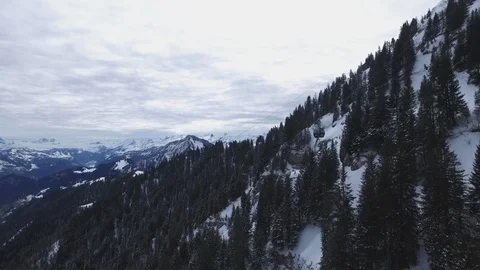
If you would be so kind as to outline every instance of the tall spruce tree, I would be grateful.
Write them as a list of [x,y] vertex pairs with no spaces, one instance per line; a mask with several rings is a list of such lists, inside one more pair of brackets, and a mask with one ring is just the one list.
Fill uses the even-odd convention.
[[414,100],[414,95],[411,78],[415,57],[411,32],[409,25],[405,23],[402,28],[399,38],[395,43],[392,64],[392,86],[389,101],[389,116],[390,120],[388,136],[385,140],[380,161],[378,189],[378,195],[382,205],[379,211],[382,220],[380,230],[382,237],[381,247],[384,265],[389,269],[403,269],[415,264],[417,260],[418,238],[418,209],[415,201],[416,197],[415,188],[417,183],[416,166],[416,146]]
[[396,246],[397,263],[391,265],[403,268],[416,264],[417,260],[418,241],[419,239],[418,227],[419,211],[416,202],[417,169],[416,164],[416,144],[414,102],[414,95],[411,86],[403,88],[400,99],[396,128],[396,148],[395,161],[392,169],[394,170],[393,184],[390,188],[394,189],[393,193],[396,197],[395,199],[397,206],[391,210],[397,213],[398,221],[400,222],[397,226],[397,240],[393,240]]
[[455,154],[449,149],[448,145],[444,139],[440,138],[437,144],[427,150],[426,163],[424,169],[424,178],[422,207],[423,211],[422,222],[422,226],[425,246],[429,257],[430,269],[465,269],[465,264],[466,260],[464,250],[464,245],[462,241],[464,230],[464,217],[465,188],[463,180],[463,172],[459,167],[459,163]]
[[462,26],[466,19],[468,14],[468,8],[467,4],[465,0],[449,0],[445,12],[445,29],[447,34],[451,33],[458,29]]
[[287,248],[291,249],[297,244],[300,226],[300,219],[297,206],[294,192],[292,186],[292,179],[289,177],[287,177],[284,182],[285,185],[284,190],[284,197],[282,205],[280,209],[284,222],[284,241]]
[[476,85],[480,85],[480,46],[477,45],[480,44],[480,10],[476,8],[471,14],[467,24],[465,49],[466,51],[466,65],[470,75],[470,81]]
[[374,156],[370,155],[367,161],[365,170],[363,174],[358,202],[358,208],[357,229],[356,250],[358,258],[358,265],[359,269],[378,269],[379,265],[378,258],[378,248],[380,241],[381,234],[379,233],[380,227],[380,218],[379,214],[380,202],[378,199],[377,188],[377,168],[374,160]]
[[472,215],[476,216],[480,223],[480,143],[476,150],[475,157],[473,165],[473,170],[470,177],[469,181],[470,183],[470,187],[468,191],[468,203],[469,209]]
[[464,71],[466,68],[466,57],[467,53],[466,46],[466,31],[462,30],[458,33],[457,40],[457,42],[454,51],[453,61],[452,62],[455,69],[455,70],[460,71]]
[[232,225],[229,231],[229,255],[231,260],[230,263],[230,269],[236,269],[241,270],[246,269],[247,263],[250,256],[249,247],[249,236],[246,223],[245,225],[245,219],[240,208],[232,213],[232,218],[233,220]]
[[304,168],[301,176],[297,180],[295,187],[298,200],[298,204],[300,219],[301,224],[312,223],[315,210],[311,205],[312,203],[312,193],[314,182],[317,178],[317,164],[313,152],[308,152],[304,155],[302,163]]
[[469,118],[470,113],[462,94],[461,94],[458,80],[455,77],[450,59],[450,56],[448,46],[443,45],[440,53],[432,55],[432,61],[430,69],[430,80],[435,98],[436,112],[436,124],[437,122],[438,133],[445,134],[458,123],[458,117]]
[[353,198],[352,191],[350,184],[346,183],[347,173],[346,175],[345,167],[342,167],[342,172],[336,188],[337,198],[336,208],[333,216],[335,217],[332,221],[331,226],[331,230],[323,230],[331,232],[328,234],[324,234],[325,240],[323,241],[321,269],[357,269],[357,265],[354,242],[355,236],[355,218],[353,206]]
[[466,227],[463,240],[465,243],[464,249],[466,257],[466,269],[480,269],[480,143],[476,150],[472,173],[469,179],[469,183],[470,185],[467,194],[467,213],[465,217],[465,227]]

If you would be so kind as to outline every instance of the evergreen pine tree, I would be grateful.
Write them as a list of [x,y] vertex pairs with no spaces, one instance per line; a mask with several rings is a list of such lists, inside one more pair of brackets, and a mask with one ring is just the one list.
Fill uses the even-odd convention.
[[466,43],[466,38],[465,31],[461,30],[463,31],[460,31],[457,37],[457,43],[454,50],[453,63],[453,65],[457,71],[464,71],[466,68],[466,58],[467,54]]
[[407,85],[402,91],[400,98],[395,138],[396,142],[396,150],[394,168],[393,186],[389,187],[394,189],[393,193],[396,197],[395,200],[397,205],[391,210],[397,214],[398,221],[396,234],[397,240],[392,239],[395,243],[397,262],[394,267],[404,268],[416,264],[417,260],[418,240],[418,227],[419,211],[416,202],[417,168],[416,167],[416,144],[414,102],[414,95],[412,87]]
[[316,178],[317,169],[316,167],[317,165],[314,154],[310,152],[306,152],[304,156],[302,162],[304,169],[301,176],[297,180],[295,187],[298,200],[298,204],[300,219],[301,224],[311,223],[313,220],[314,211],[315,209],[311,207],[312,201],[312,191],[314,182]]
[[475,106],[474,110],[474,114],[476,118],[477,122],[477,128],[480,128],[480,88],[475,91],[474,102]]
[[321,269],[357,269],[354,241],[355,237],[354,233],[355,229],[355,219],[353,205],[352,207],[353,199],[352,190],[349,184],[346,183],[346,174],[344,166],[342,169],[341,177],[338,182],[338,186],[336,189],[338,193],[338,200],[332,225],[331,235],[323,235],[327,238],[324,242]]
[[463,219],[464,201],[464,195],[465,189],[463,181],[463,171],[459,169],[459,164],[455,155],[449,148],[444,139],[439,139],[436,147],[432,147],[427,150],[427,161],[424,168],[424,180],[422,208],[423,212],[422,225],[425,245],[429,258],[430,269],[465,269],[465,256],[462,240],[464,229]]
[[432,56],[432,63],[430,69],[430,80],[432,84],[434,94],[436,98],[436,120],[438,132],[447,134],[447,132],[457,124],[457,120],[459,117],[468,118],[470,113],[462,94],[461,95],[459,84],[455,77],[451,63],[447,45],[442,47],[440,54]]
[[258,266],[262,265],[265,253],[265,247],[269,239],[271,229],[272,219],[271,211],[272,211],[271,203],[273,200],[273,192],[275,184],[275,181],[272,175],[268,175],[261,184],[259,192],[260,193],[258,202],[257,206],[256,223],[255,229],[253,237],[253,255],[252,261]]
[[373,155],[368,157],[365,170],[362,176],[362,180],[358,203],[357,239],[357,249],[359,269],[378,269],[378,259],[377,252],[380,241],[380,237],[379,210],[380,204],[377,193],[377,170]]
[[466,66],[469,72],[470,76],[470,81],[476,85],[480,85],[480,46],[477,45],[480,44],[480,11],[477,9],[471,13],[470,17],[467,24],[465,49],[466,51]]
[[468,14],[468,8],[467,3],[463,0],[459,0],[457,1],[453,0],[449,0],[445,11],[445,28],[447,33],[451,33],[460,28],[463,24]]
[[296,245],[298,239],[299,227],[299,217],[296,205],[295,199],[295,195],[292,188],[292,179],[288,176],[284,182],[285,185],[284,190],[284,199],[282,205],[280,209],[283,221],[284,231],[284,238],[285,246],[290,249]]
[[326,146],[319,154],[319,160],[317,168],[318,172],[317,174],[318,179],[314,183],[312,190],[312,204],[311,206],[314,211],[314,220],[316,224],[321,224],[331,219],[335,204],[335,192],[334,194],[335,184],[339,178],[339,167],[340,165],[335,147],[332,142],[332,146]]
[[285,234],[284,227],[285,221],[281,211],[278,211],[273,214],[273,218],[271,230],[271,238],[274,249],[275,248],[278,250],[283,250],[285,247]]
[[470,186],[467,195],[467,209],[468,211],[466,215],[465,222],[466,229],[464,238],[465,244],[464,248],[466,255],[466,269],[480,269],[480,143],[476,148],[475,159],[473,165],[473,170],[469,180]]
[[470,187],[468,193],[468,204],[470,211],[472,215],[477,216],[479,223],[480,221],[480,144],[479,144],[476,151],[475,155],[475,159],[473,165],[473,170],[469,180],[470,182]]
[[246,228],[245,220],[240,209],[232,213],[232,217],[233,221],[232,225],[229,231],[229,255],[231,260],[230,263],[230,269],[236,269],[241,270],[246,269],[247,261],[250,255],[249,248],[249,237],[248,232]]

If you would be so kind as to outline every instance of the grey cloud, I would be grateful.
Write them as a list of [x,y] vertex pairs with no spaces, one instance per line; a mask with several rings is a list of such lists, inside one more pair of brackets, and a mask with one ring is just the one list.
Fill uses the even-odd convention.
[[[170,134],[176,132],[178,124],[187,124],[205,120],[227,123],[224,128],[240,131],[255,123],[260,123],[262,128],[276,124],[284,118],[296,104],[285,108],[273,115],[274,111],[299,94],[267,81],[263,78],[220,69],[215,66],[225,60],[203,53],[194,52],[190,53],[181,52],[165,56],[135,52],[128,44],[100,44],[106,52],[123,57],[120,61],[102,60],[90,54],[79,44],[69,41],[69,37],[89,32],[79,28],[60,30],[57,24],[57,16],[43,1],[39,4],[25,9],[28,16],[14,24],[11,16],[4,16],[6,12],[1,12],[0,26],[0,72],[7,75],[0,83],[0,110],[2,131],[8,135],[45,133],[50,134],[145,134]],[[145,101],[156,100],[185,104],[183,109],[173,109],[169,106],[149,108],[145,106]],[[50,44],[52,39],[61,40],[58,44]],[[296,103],[304,102],[301,97]],[[212,130],[212,132],[221,132],[224,130]]]

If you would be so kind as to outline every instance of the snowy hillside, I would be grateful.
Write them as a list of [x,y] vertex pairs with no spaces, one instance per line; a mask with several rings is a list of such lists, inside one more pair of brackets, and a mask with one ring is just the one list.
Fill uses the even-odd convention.
[[[477,119],[473,116],[475,103],[474,99],[476,91],[479,91],[479,87],[469,83],[469,74],[465,72],[455,72],[455,77],[459,84],[461,92],[472,116],[468,121],[462,123],[452,131],[452,135],[448,141],[450,148],[457,156],[460,163],[460,168],[464,170],[465,180],[469,178],[472,171],[476,148],[480,141],[480,132],[471,130],[478,128]],[[418,95],[423,78],[429,75],[428,69],[430,65],[432,54],[445,39],[444,32],[437,36],[433,41],[422,48],[422,42],[425,32],[427,21],[418,24],[418,31],[413,37],[416,59],[411,78],[414,91]],[[296,254],[308,264],[318,265],[322,257],[321,231],[319,227],[308,224],[300,233],[298,244],[295,248],[281,252],[285,254]],[[340,153],[340,144],[348,113],[333,122],[333,113],[324,115],[318,122],[325,132],[325,136],[317,141],[314,137],[314,130],[318,124],[313,125],[307,129],[310,139],[304,152],[310,150],[318,153],[318,146],[323,142],[332,142]],[[232,212],[232,208],[241,208],[240,197],[229,205],[222,211],[208,218],[205,225],[215,227],[223,238],[228,238],[229,233],[227,225]],[[366,154],[357,162],[356,166],[346,166],[347,180],[351,187],[355,197],[352,205],[357,206],[362,178],[366,168]],[[263,177],[273,173],[280,177],[290,177],[295,182],[299,173],[303,172],[303,168],[295,164],[287,164],[285,171],[271,171],[269,167],[264,171]],[[422,270],[429,269],[425,250],[422,246],[419,251],[418,265],[412,265],[410,269]],[[432,14],[445,12],[448,0],[444,0],[431,10]],[[480,8],[480,1],[475,1],[469,8],[469,13],[474,10]],[[258,193],[252,193],[253,198],[258,197]],[[256,215],[254,204],[252,216]],[[419,200],[421,194],[417,194]],[[246,193],[253,189],[249,188]],[[367,69],[365,75],[369,74]],[[419,105],[417,102],[417,110]],[[418,187],[418,191],[422,190]]]

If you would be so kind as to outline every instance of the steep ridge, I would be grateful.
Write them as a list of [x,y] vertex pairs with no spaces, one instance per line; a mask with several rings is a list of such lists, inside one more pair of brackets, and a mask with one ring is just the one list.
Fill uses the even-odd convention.
[[[465,179],[469,178],[473,169],[476,147],[480,142],[480,135],[476,129],[477,120],[473,118],[453,129],[448,141],[451,150],[457,154],[460,163],[459,167],[464,171]],[[445,32],[438,34],[433,40],[429,40],[427,45],[423,44],[428,20],[427,15],[418,26],[418,32],[412,37],[415,49],[415,63],[411,79],[413,89],[417,95],[420,91],[421,83],[424,77],[428,77],[432,54],[439,49],[440,44],[445,41]],[[296,246],[283,253],[286,254],[294,254],[299,265],[303,265],[297,269],[311,269],[308,267],[318,265],[322,258],[321,230],[317,226],[307,225],[301,232]],[[337,120],[332,119],[335,114],[331,113],[323,116],[318,121],[325,130],[325,136],[318,140],[321,142],[331,141],[339,154],[345,121],[349,113]],[[351,188],[354,196],[353,205],[357,204],[360,193],[362,178],[366,168],[365,164],[368,152],[353,165],[344,164],[346,173],[346,179]],[[469,74],[465,71],[455,71],[455,78],[459,84],[461,92],[471,114],[475,112],[475,95],[479,90],[479,86],[471,83]],[[229,234],[228,227],[229,218],[231,218],[231,209],[229,215],[222,214],[227,210],[223,210],[219,213],[211,216],[203,226],[216,228],[221,236],[227,239]],[[313,130],[319,125],[315,123],[302,132],[308,134],[308,141],[300,153],[304,153],[309,151],[318,152],[317,142],[313,135]],[[290,177],[295,184],[296,177],[304,168],[291,164],[286,164],[286,170],[280,173],[280,177]],[[428,256],[422,246],[419,250],[418,263],[409,269],[428,269]],[[434,17],[435,13],[444,16],[448,1],[443,1],[429,12],[429,17]],[[469,6],[468,13],[469,14],[480,7],[480,1],[475,1]],[[237,199],[225,209],[241,207]],[[252,192],[250,187],[247,192],[253,197],[259,197],[259,193]],[[368,76],[369,67],[363,71],[364,76]],[[452,47],[457,46],[458,41],[454,40]],[[250,216],[254,217],[257,213],[253,210]],[[290,151],[290,154],[299,155],[294,151]],[[220,223],[216,220],[222,216]],[[466,30],[466,24],[461,29]],[[417,198],[421,199],[420,193]],[[419,185],[418,190],[422,189]],[[416,108],[418,112],[418,103]]]
[[[11,203],[18,199],[26,197],[46,188],[53,190],[59,189],[61,187],[70,187],[75,184],[84,181],[88,181],[102,177],[114,177],[125,174],[129,175],[140,174],[149,168],[154,167],[161,162],[169,159],[191,150],[200,150],[211,144],[207,141],[191,135],[190,135],[179,140],[170,142],[162,146],[145,148],[141,147],[136,147],[134,151],[129,145],[117,147],[108,151],[102,152],[106,157],[100,159],[98,165],[85,167],[75,163],[66,165],[67,168],[59,171],[37,179],[33,179],[16,174],[11,174],[0,178],[0,206]],[[21,150],[29,151],[26,148]]]

